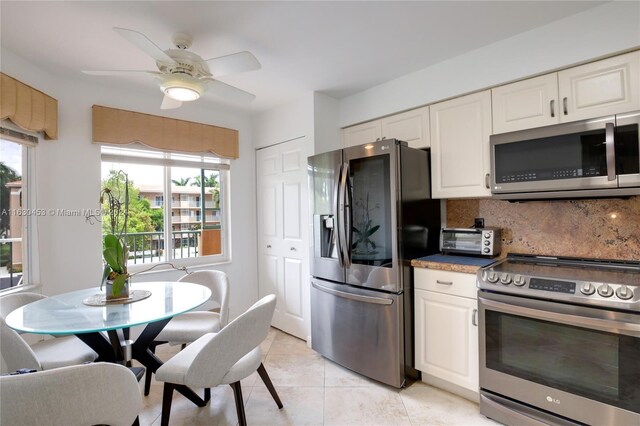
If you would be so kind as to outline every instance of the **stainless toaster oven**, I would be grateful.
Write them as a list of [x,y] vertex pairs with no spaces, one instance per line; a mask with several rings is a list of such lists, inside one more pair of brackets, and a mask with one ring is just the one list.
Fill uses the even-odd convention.
[[475,255],[491,257],[499,256],[501,248],[501,242],[500,229],[496,228],[442,228],[440,235],[440,251],[444,253],[453,254]]

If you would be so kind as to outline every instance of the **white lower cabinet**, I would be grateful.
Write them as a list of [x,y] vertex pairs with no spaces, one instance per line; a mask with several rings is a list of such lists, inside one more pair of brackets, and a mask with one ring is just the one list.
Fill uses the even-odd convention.
[[429,375],[476,393],[478,392],[478,372],[479,364],[477,315],[476,280],[475,275],[445,271],[415,268],[415,368]]

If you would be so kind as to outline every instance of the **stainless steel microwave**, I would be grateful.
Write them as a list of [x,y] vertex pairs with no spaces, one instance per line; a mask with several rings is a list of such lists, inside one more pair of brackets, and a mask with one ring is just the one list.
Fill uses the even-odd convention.
[[640,195],[640,111],[634,112],[495,135],[490,136],[491,162],[491,191],[495,198],[508,199],[531,199],[605,197]]

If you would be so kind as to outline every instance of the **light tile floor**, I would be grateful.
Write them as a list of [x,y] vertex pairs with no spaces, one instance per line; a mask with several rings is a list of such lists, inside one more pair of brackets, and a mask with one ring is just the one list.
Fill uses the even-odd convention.
[[[280,411],[256,373],[241,382],[247,420],[249,426],[268,425],[459,425],[469,426],[498,424],[479,414],[478,405],[455,395],[418,382],[405,389],[400,390],[380,384],[350,371],[322,357],[307,347],[306,342],[272,328],[262,346],[265,366],[284,405]],[[174,394],[170,421],[170,425],[238,425],[232,389],[228,386],[213,388],[211,402],[203,408],[197,407],[181,395]],[[160,425],[162,393],[162,384],[154,380],[149,397],[144,397],[145,407],[140,416],[141,425]],[[161,345],[157,350],[159,357],[166,360],[179,350],[178,346]]]

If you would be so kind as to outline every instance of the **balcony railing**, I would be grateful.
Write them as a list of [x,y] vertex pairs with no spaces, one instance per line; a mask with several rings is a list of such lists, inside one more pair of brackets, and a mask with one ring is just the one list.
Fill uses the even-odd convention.
[[[166,260],[164,234],[163,230],[156,232],[148,232],[130,233],[126,235],[126,243],[129,249],[129,256],[128,265],[160,262]],[[186,230],[184,231],[171,231],[172,244],[173,248],[173,259],[178,259],[195,257],[199,257],[199,241],[201,234],[201,230]],[[219,229],[219,225],[215,228]]]
[[[0,290],[2,290],[20,285],[22,282],[23,277],[22,268],[22,259],[21,246],[22,238],[0,238]],[[13,247],[15,243],[17,247]]]

